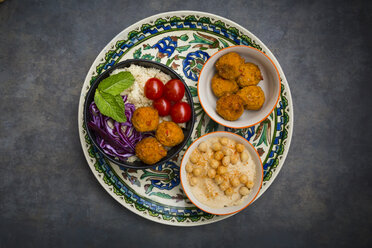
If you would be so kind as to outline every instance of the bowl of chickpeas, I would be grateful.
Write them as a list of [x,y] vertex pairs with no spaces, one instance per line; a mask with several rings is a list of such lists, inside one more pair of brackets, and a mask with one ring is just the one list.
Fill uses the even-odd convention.
[[180,170],[181,184],[187,196],[194,205],[206,212],[217,215],[225,215],[237,213],[245,208],[252,203],[257,196],[262,185],[263,177],[263,169],[261,159],[255,148],[243,137],[233,133],[222,131],[218,131],[204,135],[192,143],[185,153],[181,163]]

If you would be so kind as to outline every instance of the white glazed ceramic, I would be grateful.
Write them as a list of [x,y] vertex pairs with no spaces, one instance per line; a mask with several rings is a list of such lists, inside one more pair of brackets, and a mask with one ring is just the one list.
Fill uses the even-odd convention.
[[[268,117],[275,107],[277,105],[280,94],[280,78],[279,73],[275,65],[267,55],[260,51],[254,48],[246,46],[232,46],[221,50],[214,54],[205,64],[200,74],[198,84],[198,96],[201,104],[205,112],[215,121],[221,125],[232,128],[246,128],[255,125]],[[217,72],[215,64],[220,57],[231,52],[235,52],[244,58],[246,62],[250,62],[255,64],[260,68],[263,79],[258,84],[262,89],[265,95],[265,100],[264,104],[260,110],[245,110],[240,118],[235,121],[229,121],[222,118],[216,111],[216,102],[218,99],[214,94],[212,90],[211,83],[212,78]]]
[[[181,163],[180,170],[181,183],[185,193],[192,203],[202,210],[209,213],[217,215],[224,215],[233,214],[238,212],[242,210],[251,204],[254,200],[258,194],[262,185],[263,179],[263,170],[262,163],[260,157],[258,153],[252,145],[245,139],[241,136],[230,132],[221,131],[217,131],[205,135],[193,142],[184,155]],[[190,184],[187,179],[187,173],[185,170],[186,165],[189,160],[190,155],[198,146],[202,142],[215,137],[226,137],[240,143],[244,145],[253,161],[255,166],[256,175],[254,181],[254,186],[249,194],[240,205],[221,208],[212,208],[198,201],[192,193]]]
[[[290,88],[283,71],[279,63],[269,49],[254,35],[246,29],[233,21],[210,13],[190,11],[175,11],[155,15],[144,19],[126,28],[111,40],[97,56],[87,74],[82,89],[78,110],[78,120],[80,142],[88,165],[97,180],[107,192],[111,196],[125,208],[142,217],[163,224],[179,226],[192,226],[209,224],[229,218],[234,215],[219,216],[204,212],[192,204],[181,187],[179,171],[182,157],[186,149],[182,151],[173,160],[154,169],[136,170],[122,168],[110,162],[94,147],[85,130],[83,110],[86,95],[95,79],[102,73],[121,61],[140,58],[160,62],[170,67],[183,77],[192,93],[195,107],[196,120],[193,133],[188,145],[201,136],[207,133],[224,130],[238,134],[250,142],[258,152],[263,163],[264,177],[262,186],[255,201],[266,191],[275,180],[284,164],[291,142],[294,115]],[[197,95],[197,85],[198,77],[204,63],[214,54],[225,47],[233,46],[240,44],[255,47],[269,56],[275,64],[279,71],[281,80],[281,95],[275,110],[262,122],[249,128],[241,129],[232,129],[219,125],[209,118],[202,108]],[[122,212],[127,215],[127,210]]]

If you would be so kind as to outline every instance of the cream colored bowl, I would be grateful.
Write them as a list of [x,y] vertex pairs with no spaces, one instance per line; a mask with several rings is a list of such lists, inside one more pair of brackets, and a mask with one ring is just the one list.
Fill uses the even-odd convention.
[[[280,88],[281,86],[279,73],[275,65],[267,55],[260,51],[254,48],[246,46],[231,46],[233,47],[228,47],[219,51],[210,57],[203,67],[199,76],[198,85],[198,96],[201,104],[204,110],[208,115],[208,116],[221,125],[233,128],[246,128],[257,124],[267,118],[274,109],[278,102],[280,94]],[[217,72],[215,64],[219,58],[230,52],[235,52],[245,59],[246,62],[250,62],[256,64],[260,69],[263,76],[263,80],[259,82],[258,86],[260,86],[264,92],[265,96],[265,102],[261,109],[256,111],[252,110],[245,110],[241,117],[235,121],[228,121],[222,118],[216,111],[216,104],[217,98],[212,91],[211,82],[212,78]]]
[[[182,184],[183,189],[187,196],[193,204],[202,210],[209,213],[217,215],[224,215],[233,214],[238,212],[242,210],[252,203],[258,194],[261,188],[263,180],[263,168],[261,160],[257,152],[253,146],[243,137],[233,133],[229,132],[222,131],[218,131],[207,134],[194,141],[185,153],[181,163],[180,170],[181,186]],[[191,188],[192,187],[189,183],[187,177],[187,173],[185,169],[187,163],[189,159],[191,153],[197,148],[200,143],[214,137],[226,137],[240,143],[244,145],[255,165],[256,175],[254,181],[254,185],[249,194],[245,198],[240,205],[221,208],[212,208],[200,202],[193,194]]]

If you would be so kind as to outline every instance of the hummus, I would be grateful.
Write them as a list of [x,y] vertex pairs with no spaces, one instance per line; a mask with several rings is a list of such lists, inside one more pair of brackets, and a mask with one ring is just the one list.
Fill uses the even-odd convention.
[[219,208],[240,205],[249,194],[254,184],[256,174],[255,165],[247,150],[243,145],[225,137],[214,137],[200,143],[198,147],[190,155],[188,163],[186,164],[187,178],[192,193],[198,201],[212,208]]

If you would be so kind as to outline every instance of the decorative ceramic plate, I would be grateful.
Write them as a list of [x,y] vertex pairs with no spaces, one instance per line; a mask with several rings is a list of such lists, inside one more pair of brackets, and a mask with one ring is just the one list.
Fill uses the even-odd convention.
[[[209,13],[185,11],[178,11],[159,14],[145,19],[127,28],[117,35],[101,52],[96,58],[87,75],[82,90],[79,105],[79,134],[83,150],[88,163],[96,178],[111,196],[128,209],[137,214],[150,220],[165,224],[187,226],[207,224],[227,218],[231,216],[218,216],[205,213],[197,208],[188,200],[181,187],[179,173],[179,165],[185,150],[193,141],[205,133],[220,130],[224,130],[236,133],[242,136],[252,143],[258,151],[264,166],[264,182],[256,200],[261,196],[274,180],[278,174],[285,160],[290,144],[293,126],[293,110],[290,90],[284,74],[278,62],[268,48],[254,35],[239,25],[227,19]],[[91,84],[101,73],[120,61],[133,58],[139,58],[157,61],[171,67],[181,75],[188,85],[194,97],[195,111],[197,116],[194,131],[186,147],[171,161],[152,169],[140,170],[133,170],[121,168],[105,159],[92,144],[88,137],[83,124],[83,103]],[[282,86],[280,99],[277,106],[267,119],[255,126],[245,129],[231,129],[220,126],[206,115],[201,106],[198,99],[196,86],[200,70],[208,58],[217,51],[225,47],[239,44],[255,47],[268,55],[274,62],[279,70]]]

